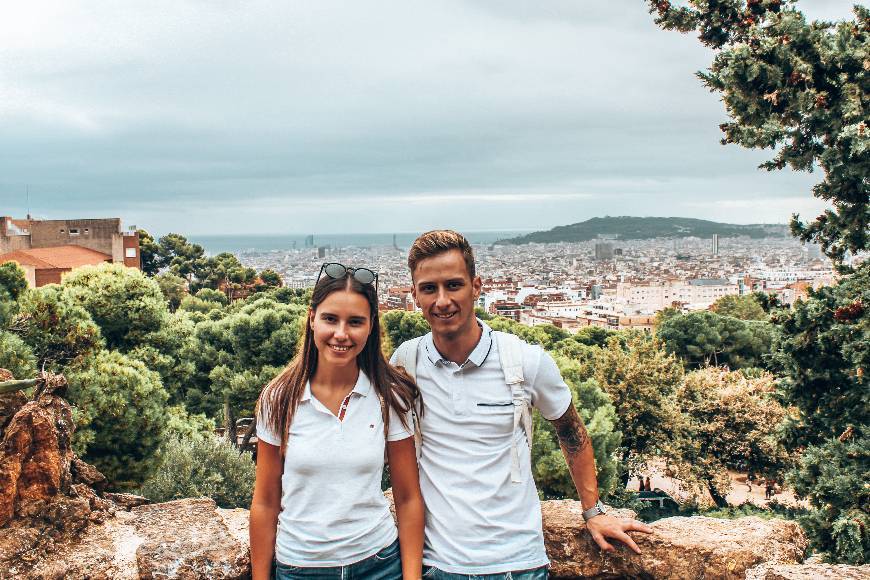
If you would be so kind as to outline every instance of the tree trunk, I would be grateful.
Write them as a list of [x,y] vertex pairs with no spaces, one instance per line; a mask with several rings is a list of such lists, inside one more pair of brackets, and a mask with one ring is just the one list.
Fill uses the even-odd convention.
[[626,449],[622,454],[621,460],[621,464],[620,481],[623,489],[625,489],[627,486],[631,476],[627,468],[629,456],[629,451]]
[[229,397],[226,397],[224,403],[225,437],[231,442],[233,446],[238,446],[236,424],[236,419],[230,404]]
[[725,508],[729,506],[729,505],[725,497],[719,494],[715,488],[711,483],[708,483],[707,486],[710,494],[714,502],[718,508]]

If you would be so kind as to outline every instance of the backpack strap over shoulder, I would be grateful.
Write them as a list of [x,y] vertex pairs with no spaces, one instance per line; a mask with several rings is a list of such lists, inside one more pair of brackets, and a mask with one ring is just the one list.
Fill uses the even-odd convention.
[[522,482],[520,467],[519,450],[516,438],[516,431],[518,427],[522,426],[530,451],[532,446],[533,428],[530,399],[524,387],[524,381],[522,339],[512,334],[496,331],[492,331],[497,344],[500,362],[506,383],[511,392],[514,409],[514,421],[511,457],[511,479],[514,484]]
[[396,350],[396,361],[395,366],[404,369],[406,373],[416,380],[416,367],[418,347],[422,337],[417,337],[401,343]]
[[[416,381],[416,371],[419,345],[423,337],[417,337],[401,343],[396,351],[396,357],[395,366],[403,369],[410,377]],[[412,413],[413,433],[417,460],[420,460],[422,449],[422,434],[418,414],[416,408],[412,408]]]

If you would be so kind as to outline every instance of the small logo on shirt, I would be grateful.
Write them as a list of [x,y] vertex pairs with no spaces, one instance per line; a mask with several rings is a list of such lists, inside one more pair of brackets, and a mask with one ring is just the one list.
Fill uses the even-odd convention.
[[370,424],[369,427],[373,429],[375,426],[374,424]]

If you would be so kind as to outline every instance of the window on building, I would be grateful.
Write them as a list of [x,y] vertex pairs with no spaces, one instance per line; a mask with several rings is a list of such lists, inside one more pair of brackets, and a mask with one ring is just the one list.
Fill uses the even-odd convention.
[[125,248],[125,257],[128,258],[135,258],[136,256],[136,248],[130,247],[129,248]]
[[77,228],[70,228],[69,230],[69,234],[72,235],[79,235],[79,229]]
[[85,234],[88,234],[89,232],[89,228],[85,228],[84,231]]

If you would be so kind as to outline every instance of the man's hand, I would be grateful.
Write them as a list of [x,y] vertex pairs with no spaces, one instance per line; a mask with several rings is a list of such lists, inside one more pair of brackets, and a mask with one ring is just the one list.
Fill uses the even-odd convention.
[[637,545],[626,532],[631,531],[646,533],[652,533],[652,528],[636,520],[621,519],[605,514],[592,517],[585,523],[593,539],[603,551],[611,552],[616,550],[606,539],[618,540],[630,547],[635,553],[640,554],[641,552]]

